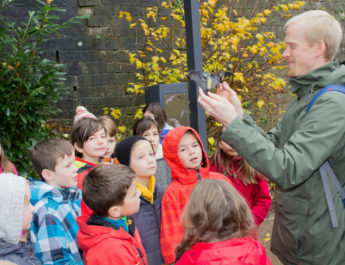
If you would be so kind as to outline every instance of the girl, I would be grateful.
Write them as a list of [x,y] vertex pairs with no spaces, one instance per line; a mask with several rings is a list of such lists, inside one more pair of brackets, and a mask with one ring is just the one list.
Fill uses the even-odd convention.
[[0,174],[5,172],[9,173],[13,173],[17,175],[18,175],[17,171],[15,167],[12,162],[9,161],[5,154],[3,149],[2,148],[0,144]]
[[271,265],[270,261],[267,257],[264,248],[261,243],[255,240],[255,227],[250,210],[245,201],[231,185],[224,180],[212,179],[205,179],[198,183],[193,190],[190,196],[189,200],[182,216],[184,228],[184,238],[176,250],[177,261],[176,265],[205,264],[260,265]]
[[211,165],[210,170],[215,172],[219,172],[225,175],[232,181],[233,185],[242,196],[246,199],[254,217],[255,222],[258,227],[261,224],[265,218],[271,206],[271,197],[269,191],[267,182],[264,177],[255,171],[247,162],[242,159],[234,149],[219,138],[225,129],[222,127],[218,134],[216,150],[210,161]]
[[153,102],[151,103],[150,103],[144,107],[143,112],[144,116],[150,117],[151,118],[157,121],[159,130],[161,135],[160,143],[162,144],[162,142],[165,136],[173,127],[168,124],[167,121],[167,117],[166,113],[164,109],[159,102]]
[[140,136],[131,136],[126,138],[117,144],[115,150],[115,155],[121,165],[122,164],[129,166],[136,174],[136,188],[141,192],[140,203],[140,208],[138,213],[133,215],[137,229],[138,229],[146,254],[148,265],[161,265],[163,262],[160,246],[161,209],[161,203],[163,192],[156,183],[155,173],[156,171],[156,162],[152,145],[150,141]]
[[172,181],[164,193],[162,204],[161,244],[162,253],[165,263],[169,264],[174,262],[176,258],[175,254],[175,250],[177,246],[181,241],[183,237],[183,228],[180,219],[183,210],[188,200],[190,193],[199,180],[206,178],[216,179],[223,179],[230,183],[230,180],[221,174],[209,171],[209,164],[206,153],[201,142],[201,140],[197,132],[190,127],[181,126],[171,130],[167,135],[163,143],[163,152],[167,163],[171,170]]
[[144,117],[136,122],[133,128],[133,135],[141,136],[145,138],[150,141],[153,147],[157,164],[156,178],[157,184],[160,188],[164,191],[171,182],[172,181],[170,169],[167,164],[163,156],[162,151],[162,147],[159,142],[160,138],[160,134],[157,122],[149,117]]
[[19,265],[26,265],[41,264],[33,252],[32,244],[26,237],[26,232],[30,227],[32,219],[33,207],[30,202],[31,194],[30,188],[25,178],[11,173],[3,173],[0,178],[0,256],[0,260],[4,260],[13,262]]

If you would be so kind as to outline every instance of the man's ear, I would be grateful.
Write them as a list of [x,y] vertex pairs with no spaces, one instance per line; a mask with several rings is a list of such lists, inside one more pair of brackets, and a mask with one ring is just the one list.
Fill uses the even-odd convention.
[[113,218],[116,219],[120,219],[121,217],[121,206],[112,206],[108,211],[108,216]]
[[324,41],[319,41],[315,43],[316,54],[317,56],[321,56],[325,57],[326,55],[326,49],[327,49],[326,45]]
[[52,171],[47,169],[43,169],[41,173],[42,177],[47,183],[51,181],[53,178],[53,176]]
[[76,151],[80,153],[83,153],[83,148],[80,147],[76,144],[78,143],[74,143],[73,145]]

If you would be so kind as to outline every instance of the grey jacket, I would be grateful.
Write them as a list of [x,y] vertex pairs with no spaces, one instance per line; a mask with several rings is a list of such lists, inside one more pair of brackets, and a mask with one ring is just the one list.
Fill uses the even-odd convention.
[[257,170],[277,184],[276,197],[276,214],[272,237],[272,250],[281,260],[285,264],[299,264],[336,265],[345,264],[345,210],[335,188],[331,185],[334,203],[339,223],[339,228],[332,228],[331,222],[321,179],[318,169],[324,161],[328,160],[344,189],[345,185],[345,94],[337,92],[328,92],[321,96],[314,104],[307,114],[306,109],[312,97],[320,89],[330,84],[336,84],[345,85],[345,69],[336,60],[301,77],[293,78],[289,81],[289,91],[297,95],[287,110],[285,115],[275,128],[266,133],[259,129],[247,114],[243,120],[237,117],[224,132],[222,139],[228,143]]
[[33,248],[32,247],[31,242],[26,243],[20,242],[17,245],[9,243],[1,239],[0,240],[0,261],[3,260],[9,261],[14,263],[18,265],[35,265],[42,264],[37,258],[33,252]]
[[156,160],[157,164],[157,170],[155,175],[157,183],[157,184],[163,192],[164,192],[168,185],[171,183],[172,179],[171,175],[171,171],[164,158],[161,158]]

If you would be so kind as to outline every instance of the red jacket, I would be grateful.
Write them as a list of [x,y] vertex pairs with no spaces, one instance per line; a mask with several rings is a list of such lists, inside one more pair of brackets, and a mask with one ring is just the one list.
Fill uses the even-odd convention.
[[122,227],[119,229],[115,229],[111,227],[107,227],[93,223],[90,225],[90,220],[92,217],[81,216],[76,219],[79,226],[79,230],[77,236],[78,244],[83,253],[85,265],[111,265],[115,264],[128,265],[143,265],[147,264],[146,255],[145,251],[142,245],[140,237],[133,223],[133,230],[134,238],[131,234],[131,228],[129,228],[130,232],[126,232]]
[[[88,172],[92,170],[95,166],[99,166],[96,164],[94,164],[82,159],[78,157],[75,157],[75,163],[78,169],[77,174],[77,184],[79,189],[82,190],[82,185],[84,177],[88,174]],[[86,205],[83,199],[82,198],[81,205],[81,215],[89,216],[92,214],[92,210]]]
[[[243,158],[239,157],[235,157],[233,163],[229,169],[230,174],[228,177],[231,181],[233,185],[237,190],[246,200],[253,214],[256,225],[258,226],[262,223],[266,216],[271,206],[272,201],[268,187],[267,181],[258,175],[255,176],[258,184],[251,184],[245,185],[242,181],[242,176],[241,172],[237,173],[239,165],[239,161]],[[210,171],[219,172],[224,171],[212,165],[210,167]],[[233,177],[237,175],[237,178]]]
[[[178,127],[168,132],[163,141],[163,154],[166,161],[171,170],[172,182],[167,188],[163,196],[161,210],[162,210],[161,223],[161,249],[165,264],[172,263],[175,261],[175,249],[182,239],[183,237],[183,228],[180,220],[181,214],[192,190],[198,181],[198,172],[201,178],[223,179],[231,183],[228,178],[219,173],[209,172],[209,164],[206,153],[199,136],[195,130],[189,127]],[[197,170],[189,170],[183,166],[178,157],[178,145],[182,137],[188,130],[192,131],[198,140],[203,152],[203,158],[202,167]]]
[[244,237],[246,238],[234,239],[223,241],[211,243],[198,243],[192,246],[190,250],[186,251],[182,256],[180,260],[175,265],[195,265],[199,264],[206,265],[218,265],[222,264],[241,265],[272,265],[271,261],[267,258],[265,250],[261,243],[253,239]]

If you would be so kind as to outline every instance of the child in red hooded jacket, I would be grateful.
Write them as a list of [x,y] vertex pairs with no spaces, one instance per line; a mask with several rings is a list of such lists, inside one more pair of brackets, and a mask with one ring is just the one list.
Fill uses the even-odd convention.
[[230,185],[223,180],[209,179],[205,179],[198,183],[192,192],[182,217],[182,221],[184,226],[184,237],[181,243],[176,249],[177,261],[176,265],[220,264],[243,265],[272,265],[266,254],[265,249],[259,241],[255,240],[255,226],[251,212],[246,202],[240,194]]
[[216,179],[223,179],[230,183],[230,180],[221,174],[213,172],[209,172],[209,165],[206,153],[198,134],[193,128],[180,126],[168,132],[163,141],[163,154],[166,161],[171,170],[172,182],[167,188],[163,196],[161,208],[162,209],[161,224],[161,249],[165,264],[167,264],[175,262],[175,249],[183,237],[183,228],[180,219],[182,211],[186,204],[190,193],[199,180],[207,178]]

